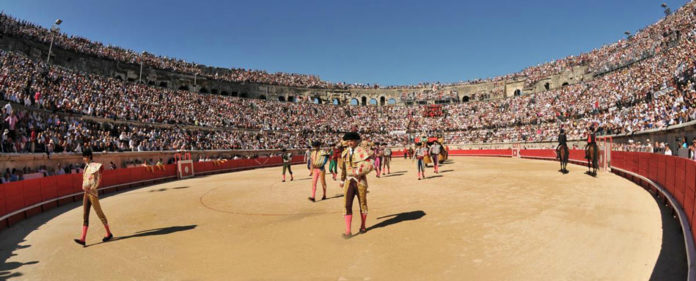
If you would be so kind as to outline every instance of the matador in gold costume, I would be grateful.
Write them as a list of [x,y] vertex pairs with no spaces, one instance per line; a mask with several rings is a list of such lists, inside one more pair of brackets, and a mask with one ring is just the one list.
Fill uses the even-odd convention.
[[345,211],[345,217],[346,229],[343,235],[346,239],[351,237],[352,207],[354,196],[358,197],[361,216],[361,222],[360,233],[366,232],[365,224],[368,210],[367,203],[367,190],[368,186],[367,179],[367,174],[373,170],[373,165],[369,159],[370,155],[364,147],[359,146],[361,138],[359,134],[355,132],[349,132],[344,135],[343,139],[347,144],[347,148],[342,152],[341,159],[341,183],[344,189]]
[[110,240],[114,237],[110,230],[107,219],[101,208],[98,196],[98,188],[101,182],[101,173],[103,169],[102,163],[92,162],[93,157],[91,149],[87,149],[82,153],[85,164],[85,168],[83,172],[83,179],[82,188],[84,192],[83,199],[83,225],[82,234],[80,239],[74,239],[75,242],[84,246],[86,245],[86,236],[89,223],[89,218],[90,208],[93,207],[99,218],[104,225],[106,234],[102,241],[105,242]]

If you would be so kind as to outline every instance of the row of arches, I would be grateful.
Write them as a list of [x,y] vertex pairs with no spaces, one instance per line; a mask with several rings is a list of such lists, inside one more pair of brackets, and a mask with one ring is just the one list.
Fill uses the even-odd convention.
[[383,96],[379,98],[379,102],[378,100],[374,98],[368,99],[368,98],[364,96],[359,100],[356,98],[352,98],[350,101],[350,105],[357,106],[357,105],[361,105],[366,106],[364,105],[378,106],[393,105],[397,104],[396,99],[392,98],[387,99]]
[[[364,105],[369,105],[374,106],[381,105],[379,106],[390,105],[395,105],[397,102],[395,98],[391,98],[387,99],[386,97],[380,97],[379,101],[375,98],[368,99],[367,97],[361,97],[360,99],[356,98],[350,99],[349,104],[353,106]],[[296,97],[292,96],[278,96],[278,101],[285,102],[295,102],[297,101]],[[322,104],[327,103],[319,97],[311,97],[311,101],[316,104]],[[342,103],[341,99],[337,98],[332,98],[329,104],[337,105],[341,105]],[[267,98],[263,95],[258,98],[265,100]]]
[[[543,86],[546,91],[550,90],[551,86],[552,85],[548,82],[545,82]],[[564,87],[569,86],[569,82],[563,82],[561,86],[562,87]]]

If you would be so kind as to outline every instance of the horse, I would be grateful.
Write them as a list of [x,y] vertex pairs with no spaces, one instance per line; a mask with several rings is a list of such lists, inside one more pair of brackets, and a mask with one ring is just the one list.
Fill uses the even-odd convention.
[[598,148],[596,143],[591,143],[593,144],[588,144],[588,145],[585,150],[585,158],[587,159],[588,171],[587,173],[591,175],[596,176],[597,174],[597,170],[599,166],[598,163]]
[[567,146],[568,145],[561,145],[557,148],[556,152],[557,157],[560,161],[561,170],[559,170],[563,173],[568,173],[568,171],[566,168],[568,163],[569,157],[569,150]]

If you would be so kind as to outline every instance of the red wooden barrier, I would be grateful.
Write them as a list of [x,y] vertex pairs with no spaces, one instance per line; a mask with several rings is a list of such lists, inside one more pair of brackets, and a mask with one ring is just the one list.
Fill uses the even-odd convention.
[[449,153],[450,156],[503,156],[512,157],[512,149],[489,149],[487,150],[450,150]]
[[[5,190],[7,189],[3,186],[5,185],[0,185],[0,216],[3,216],[7,214],[8,213],[6,204],[7,196]],[[0,223],[1,226],[3,224],[1,223]]]
[[658,163],[657,158],[658,155],[652,154],[648,154],[650,155],[649,160],[647,171],[648,176],[645,177],[647,177],[651,180],[655,182],[658,182],[658,176],[659,172],[658,171],[659,167]]
[[23,184],[20,180],[20,182],[16,182],[6,183],[2,185],[5,191],[7,214],[21,209],[25,207],[24,202],[22,188],[23,190]]
[[70,179],[70,175],[58,175],[53,177],[56,179],[57,187],[57,196],[60,197],[64,196],[68,194],[69,187],[73,181]]
[[649,165],[649,161],[651,157],[651,154],[645,153],[638,153],[638,174],[642,175],[649,178],[648,173]]
[[675,193],[675,182],[674,182],[676,171],[675,172],[677,158],[675,157],[665,156],[666,158],[666,168],[665,172],[666,178],[666,182],[665,186],[668,191],[674,195]]
[[586,162],[584,150],[570,150],[569,153],[569,160],[572,160]]
[[640,164],[640,158],[639,153],[633,153],[631,157],[632,161],[631,168],[632,166],[632,172],[640,174],[639,166]]
[[658,174],[657,181],[660,185],[665,186],[666,184],[666,162],[667,156],[661,155],[656,155],[654,156],[658,164]]
[[55,177],[44,177],[46,178],[42,178],[41,185],[41,201],[45,201],[58,197],[58,189],[57,178]]
[[43,178],[28,180],[21,181],[22,187],[21,191],[23,199],[24,205],[23,207],[30,206],[42,202],[41,185]]
[[612,160],[612,166],[615,166],[619,168],[625,169],[626,167],[626,157],[625,152],[612,152],[611,158]]
[[684,205],[685,183],[684,178],[685,180],[685,175],[686,163],[687,159],[678,158],[676,162],[675,175],[675,191],[676,195],[675,196],[677,200],[682,206]]
[[[693,222],[694,206],[696,186],[696,162],[688,161],[686,165],[685,172],[685,197],[684,210],[689,218],[689,222]],[[693,229],[694,224],[691,224]]]
[[549,149],[529,150],[523,149],[525,150],[520,150],[520,156],[523,157],[529,157],[546,158],[555,159],[556,155],[555,151]]

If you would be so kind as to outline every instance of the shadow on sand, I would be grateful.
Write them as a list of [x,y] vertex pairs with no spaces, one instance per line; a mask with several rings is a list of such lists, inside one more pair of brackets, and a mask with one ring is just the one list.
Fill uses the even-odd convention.
[[397,214],[393,214],[376,218],[379,219],[390,218],[379,223],[369,227],[366,229],[368,232],[375,229],[380,228],[386,227],[391,225],[405,221],[416,220],[421,218],[427,214],[423,211],[419,210],[417,211],[405,212]]
[[663,204],[661,199],[653,197],[660,208],[662,225],[662,240],[661,249],[649,280],[687,280],[688,270],[686,252],[683,233],[680,225],[678,219],[673,218],[671,209]]
[[189,225],[185,226],[176,226],[160,228],[141,231],[135,233],[130,235],[126,236],[115,237],[112,241],[95,243],[87,246],[95,246],[100,244],[117,242],[118,241],[134,238],[152,236],[166,235],[169,234],[184,231],[195,229],[198,225]]
[[175,190],[191,188],[188,186],[178,186],[180,187],[167,188],[153,189],[148,192],[162,192],[170,190]]

